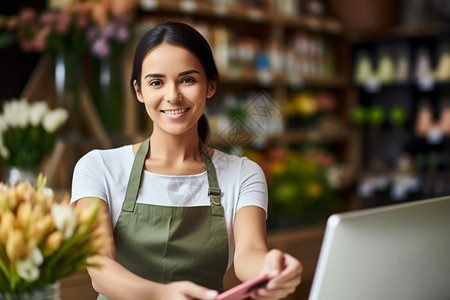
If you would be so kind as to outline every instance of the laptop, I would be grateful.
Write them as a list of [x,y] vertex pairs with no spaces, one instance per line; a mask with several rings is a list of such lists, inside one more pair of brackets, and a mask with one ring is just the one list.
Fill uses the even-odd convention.
[[443,197],[342,213],[332,215],[328,219],[319,257],[308,300],[391,300],[439,300],[450,299],[450,197]]

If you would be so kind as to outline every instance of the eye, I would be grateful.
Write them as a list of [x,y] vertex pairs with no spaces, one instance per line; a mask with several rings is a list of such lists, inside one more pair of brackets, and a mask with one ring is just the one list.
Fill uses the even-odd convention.
[[195,78],[191,77],[188,77],[184,78],[180,81],[183,83],[191,84],[196,82]]
[[149,82],[149,86],[152,86],[157,87],[162,85],[164,83],[160,80],[153,80]]

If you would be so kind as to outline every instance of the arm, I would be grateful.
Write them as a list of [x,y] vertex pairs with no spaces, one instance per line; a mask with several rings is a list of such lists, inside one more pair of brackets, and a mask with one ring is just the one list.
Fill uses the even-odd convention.
[[[168,284],[163,284],[147,280],[129,271],[117,262],[117,257],[113,239],[113,230],[108,217],[102,225],[105,229],[106,234],[110,236],[112,241],[108,250],[102,255],[96,256],[89,259],[89,264],[101,265],[98,267],[88,267],[87,270],[91,278],[93,286],[95,290],[111,299],[184,299],[188,298],[203,299],[213,299],[217,295],[217,291],[212,291],[204,287],[199,286],[191,282],[183,281],[175,282]],[[94,198],[84,198],[75,202],[75,205],[83,209],[89,207]],[[105,213],[109,215],[107,204],[102,200],[103,209]]]
[[271,278],[266,288],[260,289],[252,293],[252,297],[258,299],[278,299],[283,298],[294,291],[296,287],[300,284],[302,269],[301,263],[295,258],[278,250],[273,250],[269,251],[266,240],[266,227],[265,220],[266,214],[261,208],[253,206],[247,206],[240,209],[236,215],[234,230],[234,235],[236,247],[234,261],[234,266],[237,277],[242,281],[248,280],[260,274],[268,274]]
[[263,209],[255,206],[247,206],[238,210],[235,220],[234,230],[235,248],[234,265],[236,276],[242,281],[248,280],[262,273],[262,269],[266,253],[268,252],[268,248],[266,240],[265,217],[265,213]]

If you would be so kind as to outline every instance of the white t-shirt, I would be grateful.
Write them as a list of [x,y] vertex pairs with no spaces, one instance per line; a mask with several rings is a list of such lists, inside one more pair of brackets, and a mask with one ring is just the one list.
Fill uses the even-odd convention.
[[[71,203],[86,197],[97,197],[105,201],[109,208],[112,227],[116,225],[122,206],[130,173],[135,155],[131,144],[117,148],[105,150],[92,150],[80,159],[75,166],[72,184]],[[233,226],[236,213],[240,208],[247,206],[257,206],[267,211],[267,186],[265,176],[259,165],[245,157],[240,157],[226,154],[215,149],[212,160],[216,170],[218,182],[222,193],[221,200],[224,210],[228,234],[229,254],[228,268],[231,264],[234,254]],[[206,171],[196,175],[174,176],[157,174],[144,170],[137,202],[165,206],[210,206],[210,200],[208,196],[208,183]]]

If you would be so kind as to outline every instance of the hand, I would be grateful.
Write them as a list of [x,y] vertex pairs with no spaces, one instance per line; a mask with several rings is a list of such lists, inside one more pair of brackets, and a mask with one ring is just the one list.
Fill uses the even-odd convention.
[[206,288],[189,281],[178,281],[162,285],[161,284],[161,288],[155,293],[155,299],[163,299],[186,300],[190,299],[209,300],[213,300],[218,295],[217,291]]
[[261,300],[270,299],[282,299],[294,292],[296,288],[301,282],[302,266],[299,260],[288,254],[287,254],[275,249],[270,251],[266,255],[262,273],[269,275],[270,279],[266,287],[258,289],[251,294],[252,298]]

